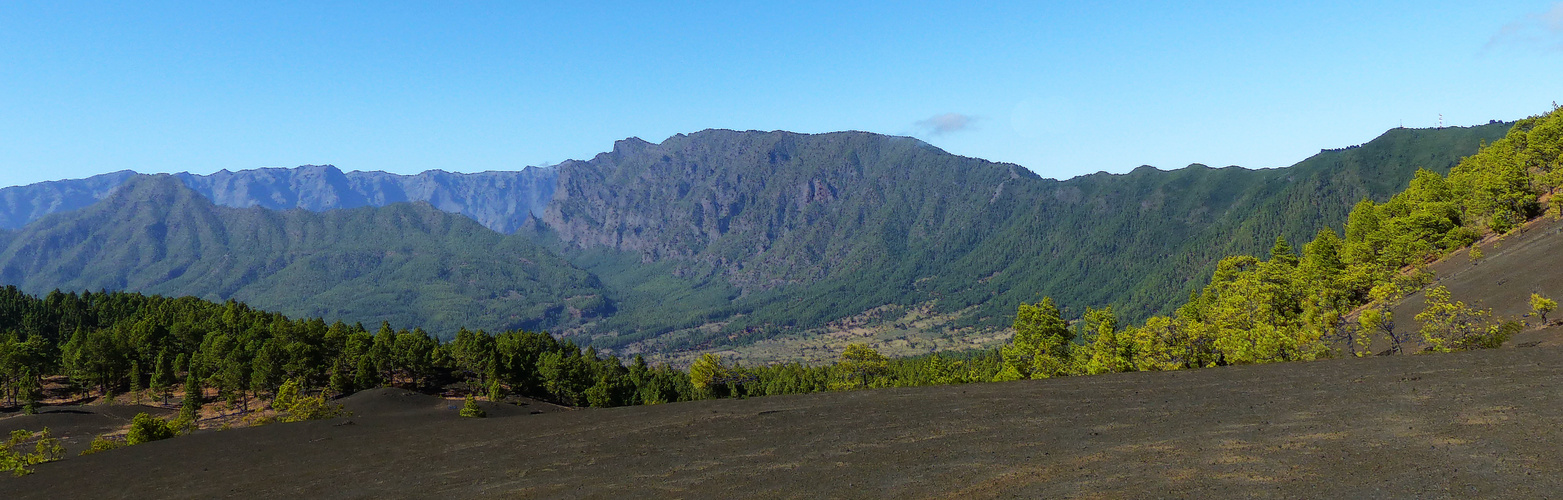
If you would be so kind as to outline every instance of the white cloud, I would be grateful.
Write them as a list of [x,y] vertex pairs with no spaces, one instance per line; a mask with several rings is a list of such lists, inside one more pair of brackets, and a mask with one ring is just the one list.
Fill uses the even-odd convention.
[[928,135],[939,136],[960,131],[972,129],[977,118],[973,116],[951,112],[941,114],[916,122],[915,126]]
[[1535,48],[1551,51],[1563,51],[1563,2],[1553,4],[1546,12],[1528,14],[1523,19],[1505,25],[1489,41],[1486,48],[1490,49],[1499,46],[1505,45]]

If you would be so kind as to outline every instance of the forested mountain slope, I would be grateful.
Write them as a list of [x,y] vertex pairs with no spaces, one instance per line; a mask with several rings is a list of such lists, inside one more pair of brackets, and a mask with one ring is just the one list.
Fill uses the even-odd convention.
[[36,294],[54,290],[125,290],[172,296],[190,295],[211,300],[236,299],[257,307],[296,315],[421,327],[446,336],[463,326],[496,330],[515,328],[562,328],[607,311],[596,279],[521,237],[510,237],[488,230],[467,217],[446,213],[425,204],[405,203],[319,213],[302,210],[237,209],[217,206],[169,175],[135,177],[107,198],[84,209],[47,216],[16,232],[5,232],[0,260],[0,280]]
[[[1447,175],[1419,169],[1403,190],[1381,203],[1365,199],[1353,205],[1343,231],[1322,229],[1300,249],[1279,237],[1265,258],[1242,253],[1223,258],[1203,289],[1171,314],[1153,316],[1137,324],[1122,322],[1111,307],[1088,308],[1071,329],[1064,313],[1049,299],[1017,307],[1012,342],[1000,349],[1005,366],[995,379],[1009,380],[1132,371],[1152,371],[1310,360],[1334,356],[1369,356],[1423,351],[1446,352],[1500,347],[1556,308],[1557,280],[1558,210],[1551,197],[1563,183],[1563,110],[1554,106],[1550,112],[1517,121],[1505,136],[1460,161]],[[1540,317],[1519,321],[1523,311]],[[1521,344],[1535,346],[1547,338]]]
[[[1320,228],[1342,224],[1352,203],[1363,198],[1383,199],[1397,191],[1419,166],[1444,172],[1483,143],[1503,136],[1507,123],[1429,130],[1394,129],[1364,146],[1324,152],[1291,168],[1257,170],[1195,166],[1167,172],[1145,166],[1123,176],[1103,173],[1062,181],[1042,179],[1021,167],[952,155],[915,139],[851,132],[812,135],[714,130],[675,136],[658,145],[631,138],[590,160],[558,164],[559,185],[542,221],[574,261],[614,285],[622,309],[595,330],[620,334],[597,340],[611,346],[697,325],[720,323],[723,327],[702,337],[757,338],[818,326],[886,304],[908,305],[934,300],[937,312],[962,314],[957,326],[1002,327],[1019,303],[1051,295],[1067,306],[1115,304],[1130,317],[1144,316],[1185,299],[1223,254],[1263,252],[1278,233],[1303,241]],[[663,271],[617,280],[627,267],[656,262]],[[709,292],[670,297],[664,292],[679,285]],[[699,334],[678,345],[704,341]]]
[[[1040,178],[1022,167],[953,155],[916,139],[857,132],[823,134],[714,130],[675,136],[658,145],[631,138],[593,159],[515,172],[460,174],[432,171],[410,176],[313,166],[176,176],[186,188],[180,210],[214,220],[242,214],[260,221],[304,221],[309,213],[220,210],[215,206],[306,209],[340,225],[328,235],[280,233],[255,242],[183,247],[187,252],[164,252],[151,243],[167,228],[137,212],[87,210],[10,235],[2,279],[35,292],[99,287],[221,299],[233,297],[283,312],[367,321],[395,318],[446,333],[457,324],[486,328],[523,325],[590,337],[598,347],[617,347],[658,337],[651,350],[673,350],[791,335],[890,306],[922,307],[946,319],[938,328],[989,331],[1006,327],[1017,305],[1051,295],[1067,308],[1112,304],[1129,320],[1165,311],[1199,288],[1220,256],[1265,251],[1277,233],[1301,242],[1323,226],[1339,226],[1355,200],[1388,198],[1421,167],[1443,172],[1484,143],[1504,136],[1508,123],[1465,128],[1395,129],[1362,146],[1326,151],[1286,169],[1191,166],[1168,172],[1145,166],[1123,175],[1100,173],[1062,181]],[[458,237],[418,233],[409,240],[379,239],[380,246],[417,244],[425,262],[377,281],[343,271],[368,244],[362,236],[383,233],[379,211],[337,211],[404,201],[420,199],[445,212],[463,214],[511,238],[440,219]],[[5,221],[24,221],[106,195],[125,172],[87,179],[0,189]],[[462,292],[441,269],[503,244],[538,266],[517,286],[501,282]],[[107,247],[42,229],[70,220],[75,233],[96,235],[121,247]],[[228,245],[243,249],[244,265],[218,264]],[[519,287],[520,295],[503,301],[486,299],[486,290]],[[577,318],[559,305],[570,296],[591,312]],[[539,284],[534,277],[555,268],[570,280]],[[326,288],[321,276],[338,276],[347,281]],[[177,237],[200,242],[187,225]],[[462,304],[458,297],[478,297],[480,305]],[[520,239],[543,243],[551,254]]]

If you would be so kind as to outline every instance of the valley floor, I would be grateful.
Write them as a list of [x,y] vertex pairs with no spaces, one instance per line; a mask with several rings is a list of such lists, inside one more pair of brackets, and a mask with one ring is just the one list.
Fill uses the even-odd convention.
[[1563,347],[1542,346],[1449,354],[1348,359],[1161,373],[1133,373],[1021,382],[861,391],[575,411],[491,411],[488,419],[457,419],[453,405],[387,389],[348,398],[355,417],[204,433],[40,465],[32,476],[0,479],[6,498],[171,498],[568,497],[901,497],[924,498],[1041,497],[1163,498],[1298,497],[1547,497],[1563,487]]

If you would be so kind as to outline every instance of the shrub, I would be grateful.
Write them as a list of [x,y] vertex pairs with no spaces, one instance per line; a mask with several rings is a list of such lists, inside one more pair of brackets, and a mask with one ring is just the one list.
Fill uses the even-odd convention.
[[476,399],[473,395],[468,395],[465,400],[465,402],[459,413],[460,417],[477,418],[486,418],[486,413],[482,408],[478,406]]
[[146,413],[138,413],[133,419],[132,424],[125,441],[127,445],[133,445],[175,437],[178,433],[178,427],[166,420],[154,417]]
[[34,433],[24,430],[16,430],[11,433],[8,440],[0,447],[0,470],[10,470],[16,477],[32,473],[31,466],[40,463],[55,461],[61,459],[64,454],[63,446],[58,438],[54,438],[47,427],[37,434],[32,453],[25,452],[25,446],[29,440],[34,440]]
[[1516,321],[1495,321],[1491,310],[1474,308],[1461,301],[1453,300],[1449,291],[1441,285],[1426,292],[1426,307],[1423,312],[1416,315],[1416,319],[1422,323],[1420,331],[1432,350],[1440,352],[1498,347],[1524,327]]
[[110,450],[120,448],[128,445],[125,441],[109,438],[102,435],[94,437],[88,448],[82,451],[79,455],[83,456]]
[[1529,302],[1533,313],[1540,317],[1542,324],[1545,325],[1547,314],[1556,309],[1557,305],[1557,301],[1533,292],[1530,296]]
[[278,412],[277,421],[284,422],[295,422],[331,418],[344,415],[348,412],[341,405],[329,404],[324,395],[308,396],[303,395],[301,384],[295,380],[289,380],[279,388],[271,404],[272,408]]

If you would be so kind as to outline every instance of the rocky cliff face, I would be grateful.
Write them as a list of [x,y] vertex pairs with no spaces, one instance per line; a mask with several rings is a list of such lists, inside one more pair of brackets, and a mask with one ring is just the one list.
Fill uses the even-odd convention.
[[613,150],[586,161],[573,161],[558,165],[558,192],[541,219],[564,242],[579,248],[604,247],[639,253],[645,261],[672,259],[685,262],[676,272],[688,274],[718,274],[747,292],[793,283],[805,283],[899,257],[909,241],[937,239],[954,225],[969,223],[974,211],[986,206],[1011,176],[1036,177],[1020,167],[955,156],[915,139],[856,132],[811,135],[782,132],[748,132],[709,130],[653,144],[635,138],[617,142]]
[[268,168],[230,172],[225,170],[206,176],[185,173],[177,175],[185,184],[220,205],[241,208],[256,206],[277,210],[298,208],[314,211],[367,206],[383,206],[399,202],[424,201],[446,212],[467,215],[487,227],[503,233],[512,233],[529,219],[542,213],[553,193],[555,175],[552,168],[530,167],[514,172],[455,173],[433,170],[409,176],[373,171],[342,172],[333,165],[297,167],[292,169]]
[[[1417,167],[1445,171],[1485,141],[1504,135],[1506,123],[1462,129],[1394,130],[1361,147],[1323,152],[1291,168],[1255,170],[1194,165],[1169,172],[1145,166],[1127,174],[1099,173],[1062,181],[1043,179],[1018,166],[953,155],[915,139],[856,132],[820,134],[715,130],[675,136],[657,145],[632,138],[589,160],[558,164],[557,189],[541,220],[567,247],[587,252],[605,248],[627,253],[704,287],[716,282],[737,289],[728,307],[676,318],[676,326],[708,321],[747,332],[776,325],[811,327],[885,305],[936,304],[932,312],[963,317],[959,325],[1002,326],[1018,304],[1051,295],[1072,308],[1109,305],[1131,318],[1162,310],[1185,299],[1223,255],[1264,252],[1279,234],[1301,245],[1320,229],[1340,223],[1353,203],[1363,198],[1381,199],[1401,189]],[[624,301],[621,317],[681,308],[672,295]],[[588,271],[614,273],[625,268],[618,263]],[[636,323],[652,324],[650,313]]]

